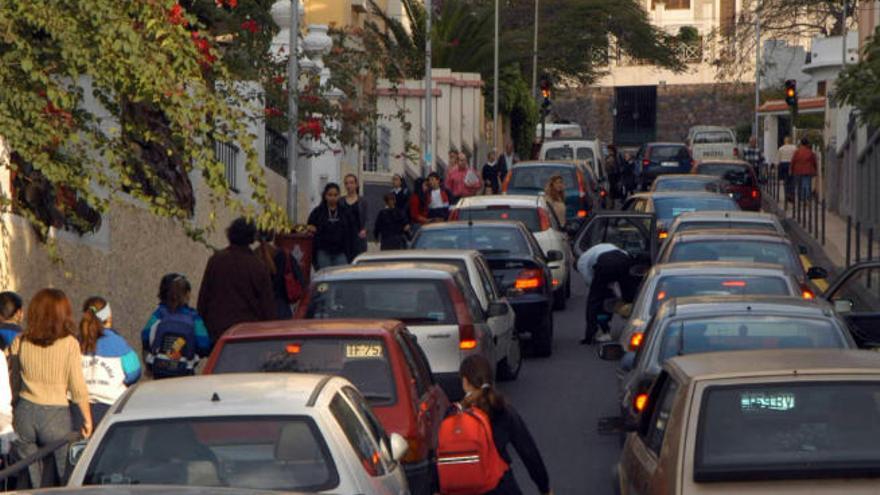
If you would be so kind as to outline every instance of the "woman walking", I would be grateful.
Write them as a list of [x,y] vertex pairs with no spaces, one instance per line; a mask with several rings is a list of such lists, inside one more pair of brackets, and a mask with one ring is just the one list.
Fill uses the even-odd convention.
[[340,203],[340,189],[337,183],[329,183],[325,186],[322,196],[322,202],[312,210],[307,221],[309,230],[314,234],[314,243],[315,255],[313,259],[313,264],[317,270],[332,266],[345,265],[353,258],[353,236],[357,233],[357,228],[346,208]]
[[562,175],[553,175],[548,181],[545,187],[545,199],[553,211],[556,216],[558,221],[561,225],[565,225],[566,221],[565,188],[566,188]]
[[414,185],[414,190],[409,199],[409,218],[413,226],[414,231],[420,226],[432,221],[428,216],[428,202],[427,198],[428,190],[428,183],[426,179],[422,178],[416,178]]
[[346,194],[344,200],[344,204],[349,208],[354,228],[357,236],[353,239],[351,259],[362,253],[367,251],[367,238],[368,206],[366,201],[359,193],[359,182],[357,177],[353,174],[349,174],[344,177],[344,185],[346,190]]
[[398,174],[394,174],[392,177],[392,184],[391,193],[394,193],[396,208],[403,212],[408,220],[409,214],[409,204],[410,194],[406,181],[402,175]]
[[386,250],[405,249],[406,245],[405,238],[406,233],[409,229],[404,214],[396,206],[395,194],[389,193],[384,196],[385,206],[378,214],[375,223],[374,230],[374,234],[380,242],[380,250]]
[[[14,428],[18,438],[13,442],[12,451],[15,458],[22,459],[38,451],[41,447],[64,439],[72,430],[68,398],[78,407],[84,419],[80,432],[87,439],[92,433],[92,419],[88,390],[83,376],[81,346],[73,334],[75,327],[70,300],[59,289],[43,289],[35,295],[28,308],[25,328],[10,346],[11,381],[14,405]],[[57,479],[62,480],[67,468],[67,444],[53,452]],[[34,463],[28,468],[32,487],[41,487],[43,478],[40,463]]]

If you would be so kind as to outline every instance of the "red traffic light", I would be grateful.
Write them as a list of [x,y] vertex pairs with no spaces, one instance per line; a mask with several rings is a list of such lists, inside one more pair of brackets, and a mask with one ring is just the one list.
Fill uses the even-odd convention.
[[551,95],[550,90],[547,88],[542,88],[541,92],[544,99],[549,99]]

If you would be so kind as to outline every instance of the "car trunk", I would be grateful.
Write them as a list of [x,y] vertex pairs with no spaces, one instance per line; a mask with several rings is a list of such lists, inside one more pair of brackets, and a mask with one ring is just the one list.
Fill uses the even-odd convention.
[[489,257],[487,260],[497,285],[503,294],[511,289],[517,288],[517,280],[525,270],[537,270],[542,271],[543,269],[539,264],[530,258],[520,257]]

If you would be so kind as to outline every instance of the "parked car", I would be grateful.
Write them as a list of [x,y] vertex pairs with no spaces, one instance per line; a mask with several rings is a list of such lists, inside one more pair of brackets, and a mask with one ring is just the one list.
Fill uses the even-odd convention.
[[603,165],[607,150],[603,149],[603,144],[598,140],[576,139],[566,139],[564,140],[547,140],[542,144],[538,159],[546,161],[575,161],[584,167],[589,168],[601,184],[605,184],[607,180]]
[[724,230],[739,229],[775,233],[781,236],[786,236],[787,234],[778,216],[770,213],[735,211],[701,211],[697,212],[685,212],[676,217],[667,230],[670,237],[679,232],[695,230]]
[[323,270],[316,275],[296,314],[297,318],[318,319],[360,318],[401,320],[417,338],[420,346],[426,354],[435,378],[451,400],[459,400],[463,395],[458,371],[462,360],[472,354],[481,354],[505,371],[505,359],[519,356],[519,346],[513,331],[495,336],[486,319],[508,312],[509,305],[498,302],[490,303],[489,310],[485,312],[470,285],[458,268],[440,263],[380,263],[367,265],[338,267]]
[[614,359],[622,357],[620,365],[622,373],[620,392],[621,414],[625,421],[633,421],[643,411],[650,387],[665,361],[671,357],[699,353],[754,349],[835,348],[853,349],[857,347],[850,335],[845,322],[834,313],[832,307],[823,301],[811,300],[788,296],[751,295],[722,297],[714,296],[677,298],[664,303],[646,328],[644,340],[635,352],[625,352],[619,343],[604,344],[600,349],[600,357]]
[[682,213],[700,211],[735,211],[739,209],[735,201],[727,195],[705,192],[655,192],[634,194],[625,201],[623,207],[623,211],[643,212],[655,214],[657,221],[657,230],[660,240],[668,238],[668,227],[676,217]]
[[689,131],[687,145],[695,161],[700,162],[707,160],[732,159],[736,159],[739,154],[737,147],[735,133],[729,128],[717,126],[694,126]]
[[272,371],[328,374],[345,378],[354,384],[368,403],[386,431],[400,434],[407,440],[409,447],[406,455],[402,460],[410,490],[414,494],[432,495],[432,465],[437,447],[437,434],[442,420],[450,404],[445,393],[434,381],[429,364],[415,338],[401,322],[385,320],[288,320],[272,322],[239,324],[230,329],[218,340],[204,369],[203,374],[243,373]]
[[729,185],[729,191],[742,210],[751,211],[760,211],[762,204],[762,197],[755,170],[749,163],[742,161],[712,161],[697,162],[691,171],[695,174],[715,176],[725,180]]
[[823,349],[819,350],[767,350],[710,354],[695,354],[667,360],[649,394],[643,414],[629,434],[615,470],[619,494],[668,495],[719,494],[790,495],[808,493],[818,495],[876,495],[878,488],[877,446],[880,442],[880,410],[877,399],[880,394],[880,356],[875,352]]
[[369,493],[396,495],[408,492],[404,470],[399,463],[408,448],[406,440],[395,432],[388,436],[358,391],[346,379],[322,375],[278,373],[258,373],[215,376],[200,376],[143,382],[129,389],[111,409],[98,426],[88,443],[73,447],[72,452],[82,452],[70,476],[69,485],[176,485],[325,493]]
[[643,145],[639,150],[636,157],[637,176],[642,190],[646,191],[650,188],[653,182],[658,176],[668,174],[686,174],[690,172],[694,163],[687,146],[683,143],[675,143],[656,142]]
[[707,175],[685,174],[670,174],[657,177],[651,187],[650,192],[708,192],[720,194],[729,194],[728,190],[729,185],[725,180],[718,177]]
[[550,178],[559,174],[564,180],[566,187],[565,197],[566,209],[566,219],[559,219],[563,222],[586,218],[599,202],[588,182],[584,173],[575,163],[565,162],[519,162],[510,169],[502,187],[504,194],[533,195],[538,195],[543,193]]
[[552,283],[555,309],[563,309],[571,291],[571,274],[574,261],[567,235],[563,230],[563,225],[558,220],[543,196],[500,195],[470,197],[461,199],[450,213],[450,220],[473,221],[487,220],[504,221],[521,221],[535,238],[545,255],[554,250],[563,253],[563,260],[548,263],[553,275]]
[[552,354],[553,320],[552,273],[548,264],[564,259],[562,252],[551,250],[546,257],[532,234],[520,222],[462,222],[458,221],[425,225],[418,232],[412,242],[412,249],[477,249],[485,256],[498,286],[506,295],[515,312],[517,332],[521,338],[528,339],[535,352],[543,357]]

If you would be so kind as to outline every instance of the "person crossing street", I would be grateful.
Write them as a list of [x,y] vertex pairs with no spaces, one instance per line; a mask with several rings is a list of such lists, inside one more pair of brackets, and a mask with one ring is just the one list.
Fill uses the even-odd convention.
[[586,303],[586,322],[584,339],[579,342],[584,346],[596,342],[606,342],[611,340],[610,329],[607,321],[600,323],[599,318],[600,314],[607,314],[604,308],[605,301],[616,296],[616,290],[620,290],[620,296],[626,302],[633,302],[638,284],[630,272],[634,262],[633,258],[625,251],[613,244],[604,243],[594,246],[587,251],[577,260],[577,270],[582,275],[587,286],[588,293]]

